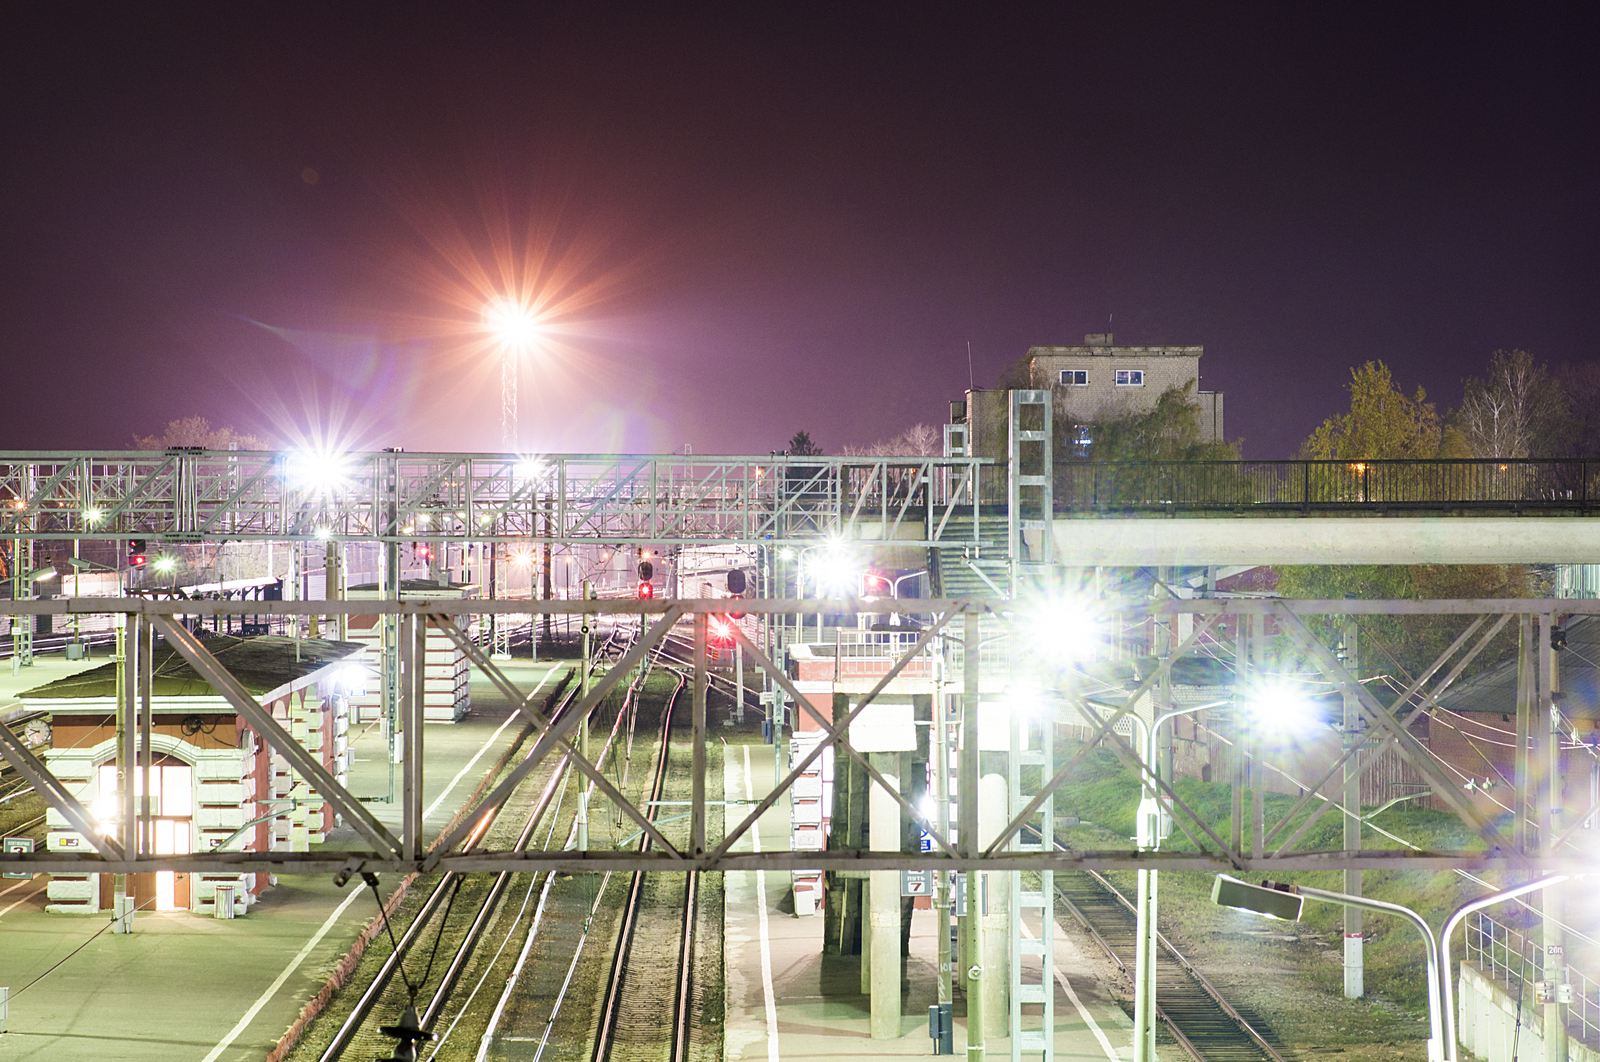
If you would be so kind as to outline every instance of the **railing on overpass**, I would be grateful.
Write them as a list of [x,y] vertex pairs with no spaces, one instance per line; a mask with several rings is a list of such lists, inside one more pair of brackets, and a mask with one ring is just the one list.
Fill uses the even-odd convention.
[[1058,512],[1197,511],[1328,512],[1373,511],[1468,511],[1593,512],[1600,508],[1600,460],[1446,459],[1419,461],[1332,461],[1318,460],[1091,464],[1059,462],[1055,465],[1054,505]]
[[257,540],[601,542],[630,545],[729,542],[772,544],[827,536],[958,546],[979,542],[982,514],[973,510],[993,461],[966,457],[903,457],[588,455],[362,452],[338,454],[174,448],[164,451],[52,452],[0,453],[0,536],[39,539],[138,537],[167,542],[231,539]]
[[[1495,919],[1484,912],[1476,912],[1467,920],[1465,934],[1467,960],[1492,979],[1511,989],[1533,1010],[1536,985],[1546,980],[1544,972],[1545,950],[1537,938],[1537,931],[1531,936]],[[1569,1015],[1569,1033],[1591,1047],[1600,1046],[1600,984],[1568,965],[1565,972],[1573,994]]]

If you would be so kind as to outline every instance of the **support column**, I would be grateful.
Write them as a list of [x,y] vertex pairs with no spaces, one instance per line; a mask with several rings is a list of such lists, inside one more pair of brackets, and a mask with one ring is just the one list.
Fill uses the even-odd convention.
[[[983,931],[982,960],[984,968],[983,1005],[986,1035],[1005,1036],[1009,1031],[1010,873],[1001,871],[986,871],[981,874],[982,881],[975,897],[969,892],[969,905],[976,900],[981,911]],[[1010,820],[1008,779],[1005,770],[1005,756],[1001,753],[983,754],[982,773],[979,789],[979,848],[984,849],[994,841]]]
[[1516,701],[1516,746],[1514,754],[1514,843],[1519,852],[1529,855],[1532,850],[1531,817],[1535,799],[1529,751],[1531,733],[1533,678],[1533,615],[1523,613],[1519,618],[1519,632]]
[[[1545,783],[1540,790],[1539,838],[1541,854],[1550,859],[1557,854],[1555,842],[1563,827],[1559,681],[1559,666],[1554,647],[1556,634],[1555,617],[1550,613],[1540,614],[1538,637],[1540,710],[1536,713],[1542,741]],[[1544,1062],[1568,1062],[1569,1043],[1567,1022],[1570,1000],[1564,951],[1565,933],[1562,924],[1561,885],[1543,891],[1541,900],[1544,950],[1543,979],[1547,987],[1543,1011]]]
[[[129,859],[136,857],[138,849],[137,809],[134,780],[137,761],[137,695],[143,616],[133,613],[116,619],[124,625],[117,628],[118,689],[117,746],[117,781],[120,806],[120,842]],[[117,874],[114,881],[113,913],[116,918],[112,933],[123,934],[132,932],[133,914],[127,874]]]
[[[969,610],[964,616],[963,650],[964,670],[962,735],[958,772],[958,850],[964,859],[970,861],[980,853],[978,803],[978,710],[980,667],[979,634],[979,614]],[[969,870],[966,912],[962,920],[962,982],[967,995],[966,1062],[983,1062],[985,1050],[983,939],[981,910],[981,889],[977,874]]]
[[[1361,759],[1359,750],[1365,739],[1359,699],[1346,688],[1343,692],[1343,746],[1349,756],[1343,769],[1343,847],[1348,852],[1360,851],[1362,846]],[[1353,1000],[1364,996],[1363,913],[1361,908],[1346,905],[1344,909],[1344,996]],[[1345,618],[1341,635],[1344,662],[1351,675],[1359,679],[1358,625],[1354,616]],[[1346,869],[1343,873],[1343,890],[1347,895],[1362,896],[1362,870]]]
[[415,614],[401,616],[402,680],[403,771],[402,776],[402,859],[419,860],[424,850],[422,818],[423,807],[422,768],[424,753],[425,643],[427,628],[425,619]]
[[707,674],[706,667],[708,618],[705,613],[696,613],[693,620],[694,656],[692,723],[692,763],[691,850],[695,857],[703,856],[706,852],[706,722]]
[[[1242,712],[1236,712],[1232,729],[1233,737],[1230,758],[1230,847],[1235,852],[1242,852],[1244,847],[1244,813],[1243,798],[1245,779],[1247,728]],[[1245,614],[1235,614],[1235,689],[1240,696],[1244,695],[1250,681],[1249,632],[1251,617]]]
[[[1262,744],[1261,727],[1253,719],[1248,725],[1249,741],[1248,782],[1251,794],[1251,857],[1259,860],[1265,857],[1265,811],[1264,807],[1265,785],[1265,771],[1262,761]],[[1253,618],[1251,645],[1251,672],[1253,681],[1259,682],[1265,670],[1266,629],[1267,616],[1261,615]]]
[[[863,966],[870,965],[870,1029],[872,1039],[899,1039],[901,1019],[901,912],[899,872],[894,870],[870,871],[870,929],[866,935],[870,940],[870,959],[864,951]],[[869,783],[869,848],[874,851],[886,852],[899,851],[902,839],[901,809],[892,796],[876,783]],[[870,753],[871,764],[891,786],[900,789],[901,754],[893,752]]]

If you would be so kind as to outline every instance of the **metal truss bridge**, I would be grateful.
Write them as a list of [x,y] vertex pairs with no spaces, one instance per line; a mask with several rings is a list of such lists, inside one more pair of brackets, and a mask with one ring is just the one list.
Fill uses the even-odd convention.
[[980,540],[981,504],[994,463],[979,458],[699,457],[648,455],[520,455],[384,451],[341,454],[175,449],[158,452],[0,453],[0,536],[39,540],[139,537],[161,542],[260,540],[551,542],[593,541],[623,545],[707,543],[778,544],[828,535],[929,546],[972,544]]

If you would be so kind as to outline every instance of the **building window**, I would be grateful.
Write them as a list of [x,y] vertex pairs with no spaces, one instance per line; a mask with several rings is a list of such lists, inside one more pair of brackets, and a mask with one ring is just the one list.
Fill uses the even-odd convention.
[[1060,371],[1060,385],[1065,386],[1088,386],[1088,375],[1087,370],[1077,370],[1069,369]]
[[1115,381],[1116,386],[1144,386],[1143,370],[1131,369],[1116,370]]

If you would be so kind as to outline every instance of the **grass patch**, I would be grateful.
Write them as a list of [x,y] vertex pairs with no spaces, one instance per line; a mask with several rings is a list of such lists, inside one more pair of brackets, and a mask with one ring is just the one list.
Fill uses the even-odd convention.
[[[1159,878],[1162,931],[1197,942],[1207,938],[1243,952],[1259,942],[1251,935],[1267,932],[1308,938],[1296,972],[1310,988],[1329,995],[1342,995],[1342,950],[1342,941],[1344,908],[1333,904],[1308,900],[1298,930],[1210,904],[1211,873],[1163,872]],[[1140,791],[1137,779],[1109,750],[1095,749],[1080,760],[1072,776],[1057,793],[1056,814],[1079,817],[1084,823],[1063,831],[1063,842],[1082,849],[1128,850]],[[1363,920],[1366,992],[1420,1016],[1426,1016],[1425,952],[1416,930],[1399,917],[1367,912]],[[1409,906],[1436,928],[1464,901],[1483,894],[1484,888],[1449,870],[1364,871],[1361,888],[1363,896]],[[1484,843],[1453,815],[1399,804],[1379,814],[1362,830],[1363,849],[1396,849],[1406,846],[1373,826],[1431,852],[1481,849]],[[1182,777],[1174,787],[1180,798],[1225,842],[1232,834],[1230,785]],[[1305,852],[1342,850],[1342,817],[1336,812],[1325,812],[1296,846]],[[1346,891],[1342,871],[1281,873],[1282,879],[1327,890]],[[1263,800],[1269,830],[1292,809],[1298,798],[1268,793]],[[1198,846],[1177,827],[1162,847],[1170,851],[1198,851]],[[1314,800],[1279,834],[1277,844],[1291,835],[1322,803]],[[1133,888],[1134,874],[1109,875],[1125,891]],[[1064,757],[1076,751],[1076,743],[1065,743],[1057,754]],[[1245,817],[1250,815],[1250,794],[1245,793]],[[1210,845],[1209,839],[1191,824],[1190,828]]]

